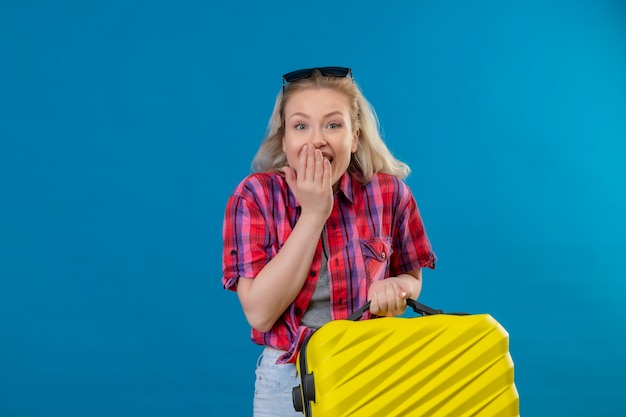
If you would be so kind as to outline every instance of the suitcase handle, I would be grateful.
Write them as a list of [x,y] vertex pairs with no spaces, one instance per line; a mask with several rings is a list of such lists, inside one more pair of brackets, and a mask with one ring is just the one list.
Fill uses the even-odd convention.
[[[420,303],[413,299],[410,298],[406,300],[408,306],[411,307],[416,314],[420,314],[424,316],[429,315],[444,314],[443,310],[437,310]],[[368,312],[371,302],[369,301],[364,305],[347,318],[349,319],[347,320],[358,321],[367,310]]]

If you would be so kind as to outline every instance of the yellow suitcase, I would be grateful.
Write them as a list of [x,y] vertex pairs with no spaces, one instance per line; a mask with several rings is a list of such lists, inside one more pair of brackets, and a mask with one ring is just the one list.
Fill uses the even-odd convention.
[[328,323],[313,333],[304,343],[297,359],[297,367],[302,383],[293,390],[294,408],[308,417],[398,417],[405,416],[458,417],[473,416],[496,417],[519,417],[519,398],[514,382],[514,367],[509,351],[508,333],[491,315],[485,314],[444,313],[440,310],[434,310],[414,300],[408,300],[409,307],[422,316],[409,318],[403,317],[385,318],[357,321],[370,305],[366,305],[347,320],[337,320]]

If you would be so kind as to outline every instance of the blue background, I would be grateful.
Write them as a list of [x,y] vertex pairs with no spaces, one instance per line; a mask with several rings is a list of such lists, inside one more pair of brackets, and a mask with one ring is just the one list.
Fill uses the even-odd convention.
[[413,189],[439,260],[436,271],[426,271],[422,302],[451,311],[489,312],[508,329],[523,416],[626,416],[624,257],[626,249],[626,5],[619,1],[387,1],[368,5],[361,1],[326,3],[294,2],[108,1],[104,2],[1,0],[0,13],[0,417],[63,416],[250,416],[255,359],[260,349],[251,343],[236,295],[221,288],[221,220],[227,196],[249,170],[249,164],[261,140],[284,72],[307,66],[342,65],[353,67],[355,78],[377,110],[388,146],[414,169],[407,181]]

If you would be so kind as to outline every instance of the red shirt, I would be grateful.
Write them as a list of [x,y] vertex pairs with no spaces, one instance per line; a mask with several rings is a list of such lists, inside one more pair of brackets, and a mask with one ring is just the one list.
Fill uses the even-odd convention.
[[[434,268],[436,258],[426,234],[418,208],[409,187],[397,177],[386,174],[376,174],[369,183],[365,184],[345,173],[340,180],[339,190],[335,193],[333,210],[325,225],[329,259],[327,264],[330,284],[332,319],[344,319],[367,302],[368,287],[372,282],[424,267]],[[288,237],[300,214],[300,207],[281,174],[272,172],[251,174],[240,183],[229,199],[226,207],[223,228],[223,286],[235,292],[238,277],[254,278],[278,252]],[[321,236],[307,279],[297,298],[268,332],[262,332],[252,329],[251,338],[256,343],[288,352],[278,361],[284,363],[295,362],[299,347],[312,330],[299,324],[315,289],[322,258]]]

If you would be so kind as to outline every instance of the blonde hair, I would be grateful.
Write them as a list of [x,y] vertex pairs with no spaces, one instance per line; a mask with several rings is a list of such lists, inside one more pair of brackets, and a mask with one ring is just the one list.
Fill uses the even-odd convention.
[[349,77],[339,77],[323,76],[319,71],[315,71],[311,77],[289,83],[278,94],[273,111],[268,124],[265,137],[252,162],[251,167],[253,172],[277,171],[288,163],[282,148],[282,142],[284,134],[284,113],[285,105],[293,94],[297,91],[310,88],[329,88],[344,94],[348,97],[351,105],[351,121],[355,133],[358,128],[360,132],[357,151],[353,153],[347,171],[364,183],[368,183],[375,173],[387,173],[403,179],[409,175],[410,169],[407,164],[395,158],[384,142],[380,134],[378,119],[373,108],[363,95],[356,83]]

